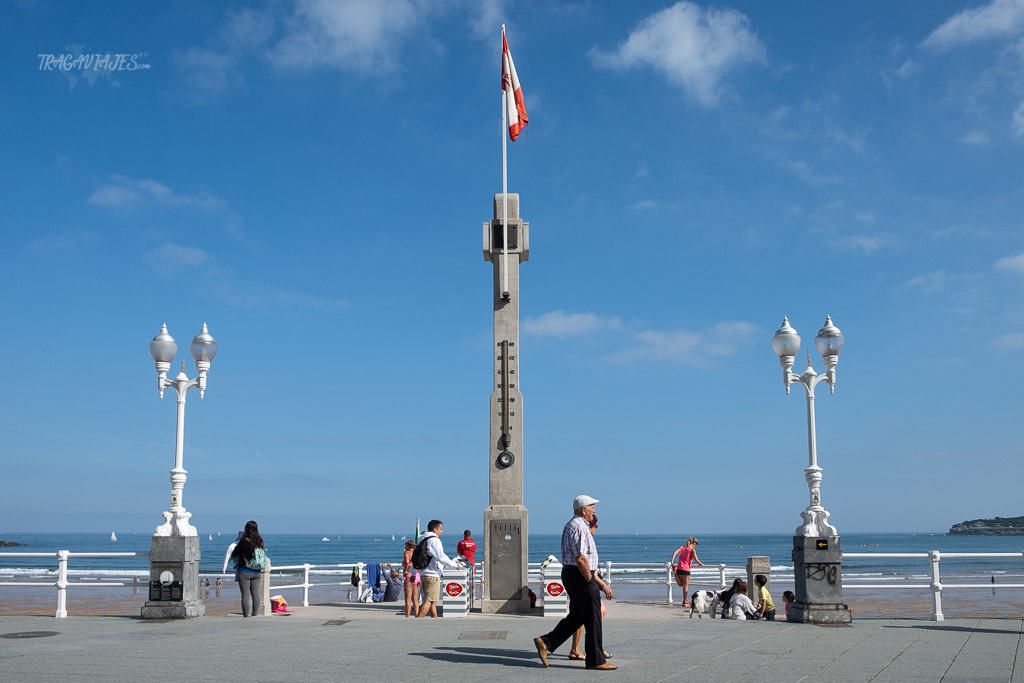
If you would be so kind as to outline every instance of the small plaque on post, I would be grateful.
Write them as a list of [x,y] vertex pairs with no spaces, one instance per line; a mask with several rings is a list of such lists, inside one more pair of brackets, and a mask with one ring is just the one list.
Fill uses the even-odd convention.
[[816,548],[819,550],[828,550],[829,546],[828,539],[822,538],[816,539]]
[[150,581],[149,594],[149,600],[155,602],[180,602],[183,598],[183,585],[181,581],[173,581],[169,583],[165,583],[161,581]]

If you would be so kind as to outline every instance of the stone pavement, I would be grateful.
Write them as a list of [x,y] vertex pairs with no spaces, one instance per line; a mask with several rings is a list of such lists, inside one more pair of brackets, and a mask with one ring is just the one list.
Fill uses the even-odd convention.
[[471,616],[465,619],[404,619],[392,605],[331,605],[296,609],[293,615],[243,619],[237,616],[155,622],[123,617],[72,617],[0,616],[0,632],[57,631],[58,635],[36,638],[0,638],[0,681],[80,680],[252,680],[256,681],[367,680],[549,681],[553,680],[706,681],[1024,681],[1021,619],[952,620],[940,623],[911,620],[857,620],[852,627],[821,627],[780,622],[742,622],[686,618],[681,607],[610,602],[605,645],[621,668],[615,672],[586,671],[581,663],[567,660],[568,643],[552,656],[548,670],[541,666],[531,639],[554,626],[554,619],[535,616]]

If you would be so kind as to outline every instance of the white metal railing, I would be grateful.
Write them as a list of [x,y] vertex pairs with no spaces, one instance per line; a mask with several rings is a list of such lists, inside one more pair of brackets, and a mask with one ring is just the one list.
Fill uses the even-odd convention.
[[[995,584],[949,583],[943,584],[940,577],[940,560],[944,558],[1014,558],[1024,560],[1024,552],[998,553],[971,553],[943,552],[934,550],[924,553],[844,553],[843,558],[894,558],[901,559],[918,558],[927,559],[930,564],[931,583],[899,583],[855,584],[845,583],[843,589],[928,589],[932,591],[933,599],[933,612],[932,617],[934,621],[944,621],[942,609],[942,592],[946,589],[995,588]],[[999,584],[999,588],[1024,588],[1024,584]]]
[[57,582],[0,582],[0,586],[55,586],[57,590],[57,606],[54,618],[67,618],[67,587],[88,587],[105,586],[122,587],[129,584],[122,582],[101,581],[79,582],[68,582],[68,566],[69,558],[104,558],[127,557],[150,557],[148,552],[139,553],[133,552],[71,552],[67,550],[59,550],[55,553],[31,553],[9,552],[0,553],[0,558],[42,558],[57,557]]
[[[674,604],[674,588],[678,587],[675,582],[674,571],[675,565],[669,562],[646,563],[616,562],[606,561],[601,564],[601,576],[609,586],[613,586],[615,581],[615,573],[620,576],[619,581],[625,583],[635,583],[624,576],[641,572],[655,570],[664,570],[668,604]],[[718,580],[716,584],[713,580],[704,579],[699,575],[691,576],[690,587],[712,586],[716,591],[726,584],[726,573],[732,571],[746,572],[745,567],[732,567],[721,563],[713,567],[718,573]],[[529,562],[528,567],[529,579],[531,584],[542,583],[541,562]],[[683,596],[684,602],[688,596]],[[543,590],[537,593],[542,594]]]
[[[364,590],[373,590],[368,585],[366,563],[357,563],[325,564],[312,564],[306,563],[299,565],[271,566],[271,580],[274,571],[280,572],[302,570],[302,583],[279,585],[271,584],[269,588],[274,591],[302,588],[302,607],[309,607],[309,589],[314,587],[351,585],[351,570],[358,568],[360,582],[358,587],[352,587],[358,590],[357,597],[362,597]],[[314,583],[310,582],[310,570],[326,570],[342,570],[342,576],[345,580]],[[278,578],[282,578],[279,573]]]

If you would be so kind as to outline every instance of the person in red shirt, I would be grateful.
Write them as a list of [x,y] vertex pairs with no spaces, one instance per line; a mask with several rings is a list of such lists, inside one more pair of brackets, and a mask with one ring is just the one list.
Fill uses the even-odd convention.
[[464,539],[457,544],[457,552],[465,557],[470,563],[475,565],[475,561],[474,557],[477,546],[476,542],[471,537],[471,530],[464,530]]
[[471,537],[471,530],[464,530],[464,539],[457,544],[457,552],[468,560],[472,564],[472,569],[470,574],[471,578],[471,597],[475,598],[475,589],[476,585],[475,578],[475,561],[474,557],[477,546],[476,542]]

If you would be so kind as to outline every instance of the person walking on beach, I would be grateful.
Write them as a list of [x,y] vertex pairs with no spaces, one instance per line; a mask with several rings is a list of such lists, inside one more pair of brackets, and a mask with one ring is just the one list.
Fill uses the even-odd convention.
[[439,520],[431,520],[428,524],[428,532],[421,538],[420,543],[426,543],[426,549],[430,559],[429,563],[422,571],[421,579],[423,590],[424,600],[416,616],[421,619],[429,613],[432,618],[437,618],[436,605],[440,596],[441,575],[444,567],[458,568],[461,566],[445,554],[439,537],[443,532],[443,523]]
[[255,616],[260,613],[261,603],[261,582],[262,574],[261,567],[265,566],[266,558],[263,540],[259,533],[257,522],[250,520],[245,525],[241,538],[232,552],[232,556],[236,563],[236,580],[240,586],[242,617]]
[[594,573],[598,565],[598,552],[588,526],[595,516],[595,506],[599,501],[591,496],[580,494],[573,501],[574,516],[564,526],[561,542],[562,580],[569,597],[569,612],[550,633],[535,638],[534,642],[543,665],[548,667],[548,655],[566,641],[581,625],[585,627],[585,656],[587,669],[614,670],[617,666],[607,661],[604,655],[602,625],[600,616],[601,592],[610,600],[614,597],[613,590]]
[[404,551],[402,563],[403,582],[405,605],[405,618],[416,615],[419,605],[418,595],[419,577],[419,573],[412,567],[412,556],[416,543],[412,540],[407,540],[404,546]]
[[[697,558],[696,547],[700,543],[695,537],[691,536],[685,545],[676,550],[671,559],[669,564],[676,564],[675,576],[676,584],[682,588],[683,596],[683,607],[687,607],[691,606],[688,588],[690,577],[691,565],[694,561],[703,568],[704,564]],[[675,563],[678,556],[678,564]]]

